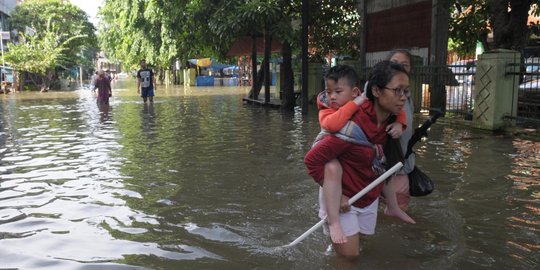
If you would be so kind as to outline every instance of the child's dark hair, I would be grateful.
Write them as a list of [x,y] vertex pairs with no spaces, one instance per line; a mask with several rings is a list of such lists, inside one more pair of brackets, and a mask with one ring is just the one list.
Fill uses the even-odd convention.
[[324,80],[332,80],[336,82],[340,79],[345,78],[350,86],[353,88],[359,86],[359,78],[354,68],[348,65],[337,65],[335,66],[330,68],[326,73],[324,77]]
[[372,69],[370,73],[367,86],[365,90],[367,98],[372,101],[374,100],[374,97],[372,89],[374,85],[382,89],[389,83],[396,73],[400,72],[404,73],[408,75],[408,74],[404,67],[400,64],[386,60],[385,60],[376,64]]

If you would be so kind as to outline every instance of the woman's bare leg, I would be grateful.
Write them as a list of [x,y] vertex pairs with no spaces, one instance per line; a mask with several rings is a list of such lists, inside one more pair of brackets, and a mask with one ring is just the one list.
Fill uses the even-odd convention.
[[348,260],[352,260],[356,259],[359,255],[360,250],[359,249],[359,241],[360,237],[358,233],[357,234],[347,237],[347,242],[342,244],[337,244],[333,243],[333,247],[337,254]]
[[391,181],[390,179],[390,183],[385,183],[385,185],[382,191],[386,201],[386,207],[384,213],[389,216],[394,216],[408,223],[415,224],[416,222],[405,212],[400,208],[397,201],[396,192],[394,188],[391,184],[392,179]]

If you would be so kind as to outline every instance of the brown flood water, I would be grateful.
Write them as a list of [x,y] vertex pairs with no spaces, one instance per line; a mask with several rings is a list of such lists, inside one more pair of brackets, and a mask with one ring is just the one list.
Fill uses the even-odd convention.
[[319,130],[315,106],[307,115],[242,104],[242,98],[248,89],[233,87],[159,87],[154,105],[144,105],[135,92],[132,80],[114,82],[111,106],[99,109],[90,91],[9,94],[1,97],[0,114],[0,268],[37,269],[370,269],[539,269],[540,260],[540,142],[499,136],[442,121],[433,126],[428,140],[417,145],[417,164],[435,180],[436,190],[428,196],[412,199],[410,215],[417,220],[417,225],[408,225],[380,214],[375,236],[363,238],[361,256],[353,265],[342,265],[332,252],[325,252],[329,242],[320,229],[293,248],[280,249],[276,248],[292,241],[317,222],[317,186],[305,172],[302,159]]

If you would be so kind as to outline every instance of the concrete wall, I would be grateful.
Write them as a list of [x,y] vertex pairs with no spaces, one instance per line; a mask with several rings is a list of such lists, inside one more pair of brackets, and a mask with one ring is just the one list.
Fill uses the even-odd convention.
[[429,57],[429,48],[431,40],[431,30],[432,0],[366,0],[359,3],[359,10],[366,18],[365,43],[365,62],[366,66],[372,66],[377,62],[385,58],[392,49],[398,48],[402,48],[410,50],[412,54],[421,57],[423,64],[427,64]]

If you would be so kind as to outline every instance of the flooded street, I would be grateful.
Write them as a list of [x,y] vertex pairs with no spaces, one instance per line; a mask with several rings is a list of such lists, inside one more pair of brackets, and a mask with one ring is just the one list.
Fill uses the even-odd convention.
[[110,107],[98,108],[90,90],[41,93],[20,93],[0,96],[0,268],[39,269],[307,269],[538,269],[540,265],[540,142],[499,136],[442,121],[433,125],[429,139],[416,145],[417,163],[435,182],[435,192],[425,197],[413,198],[409,213],[418,224],[408,225],[380,213],[375,236],[362,238],[360,259],[353,265],[342,265],[333,253],[325,252],[329,242],[320,229],[293,248],[276,248],[289,243],[317,222],[317,185],[306,173],[302,159],[319,131],[316,108],[312,106],[308,115],[243,104],[242,99],[250,89],[233,87],[158,87],[154,105],[145,105],[137,94],[132,80],[114,82]]

